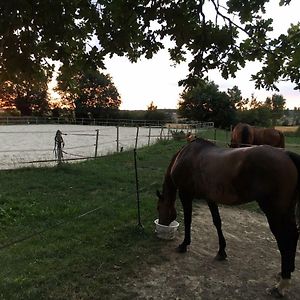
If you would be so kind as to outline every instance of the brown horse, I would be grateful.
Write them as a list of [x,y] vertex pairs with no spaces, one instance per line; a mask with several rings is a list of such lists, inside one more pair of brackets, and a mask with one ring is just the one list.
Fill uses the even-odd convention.
[[299,218],[295,214],[296,206],[300,204],[300,155],[265,145],[254,147],[231,149],[220,148],[208,141],[201,139],[197,139],[188,144],[175,154],[170,163],[164,178],[162,194],[157,190],[159,220],[160,224],[167,225],[176,219],[175,202],[177,191],[183,207],[185,232],[184,240],[178,247],[178,252],[186,252],[187,248],[191,241],[192,199],[197,198],[206,200],[210,210],[219,238],[219,249],[216,257],[219,261],[226,259],[227,255],[225,250],[226,242],[222,232],[221,221],[217,204],[236,205],[252,201],[257,201],[260,207],[267,217],[270,228],[276,239],[281,255],[281,278],[277,285],[269,291],[276,295],[283,295],[289,284],[291,275],[295,268],[295,255],[299,234],[295,220]]
[[233,148],[244,147],[254,145],[270,145],[274,147],[284,148],[285,146],[284,136],[282,132],[273,128],[264,128],[254,127],[248,124],[244,123],[238,123],[234,128],[231,135],[231,143],[230,147]]

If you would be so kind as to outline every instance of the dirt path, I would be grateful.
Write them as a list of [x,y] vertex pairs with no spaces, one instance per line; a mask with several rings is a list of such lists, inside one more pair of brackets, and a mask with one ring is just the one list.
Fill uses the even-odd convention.
[[[176,253],[174,249],[181,241],[183,237],[183,224],[180,225],[180,230],[175,240],[166,242],[164,254],[167,258],[165,262],[159,265],[153,266],[130,285],[130,289],[136,293],[136,299],[192,299],[215,300],[220,299],[225,300],[244,299],[273,299],[266,294],[266,289],[275,283],[275,275],[280,271],[280,257],[277,245],[269,229],[266,219],[263,215],[234,208],[220,208],[224,234],[227,241],[227,248],[228,260],[224,262],[218,262],[213,259],[217,251],[218,247],[216,231],[212,223],[209,211],[206,205],[201,204],[194,207],[192,235],[192,243],[187,253],[183,254]],[[288,295],[284,299],[300,299],[300,252],[298,247],[296,262],[296,270],[293,274],[292,286]]]

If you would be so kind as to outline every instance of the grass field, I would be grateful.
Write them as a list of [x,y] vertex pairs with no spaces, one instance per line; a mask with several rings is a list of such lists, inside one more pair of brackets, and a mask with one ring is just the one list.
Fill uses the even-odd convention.
[[[135,296],[124,290],[123,283],[126,278],[139,276],[139,271],[165,259],[159,251],[164,243],[155,237],[153,221],[157,216],[155,190],[160,189],[165,171],[173,154],[183,145],[186,141],[162,141],[155,145],[138,150],[138,168],[143,230],[137,226],[137,210],[133,151],[125,152],[77,164],[66,164],[61,167],[20,169],[11,171],[0,171],[1,188],[0,193],[0,266],[0,299],[131,299]],[[229,134],[223,131],[203,131],[201,136],[212,139],[216,133],[218,139],[222,139],[220,144],[225,144]],[[179,220],[182,224],[181,207],[179,210]],[[246,208],[256,209],[258,207],[252,204]]]
[[[140,149],[138,153],[138,166],[143,230],[137,227],[136,193],[133,152],[126,152],[82,163],[53,168],[24,169],[11,171],[0,171],[1,188],[0,193],[0,243],[1,247],[0,264],[0,299],[109,299],[122,296],[122,280],[128,276],[138,276],[138,269],[143,266],[144,257],[147,257],[147,265],[153,260],[159,263],[161,242],[155,237],[153,221],[157,216],[155,190],[161,188],[164,173],[172,155],[185,142],[162,142],[152,147]],[[86,215],[82,214],[94,209],[98,210]],[[10,245],[12,241],[19,241],[18,243]]]

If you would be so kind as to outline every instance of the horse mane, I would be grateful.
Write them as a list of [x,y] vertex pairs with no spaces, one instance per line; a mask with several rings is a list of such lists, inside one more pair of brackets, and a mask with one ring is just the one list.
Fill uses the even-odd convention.
[[172,158],[166,171],[163,184],[163,194],[165,190],[168,189],[168,191],[174,191],[175,195],[176,193],[176,189],[177,189],[172,179],[171,175],[171,171],[174,164],[176,160],[178,155],[184,147],[183,147],[175,153]]
[[201,143],[201,145],[214,146],[216,146],[215,143],[212,142],[212,141],[201,138],[197,138],[191,142]]

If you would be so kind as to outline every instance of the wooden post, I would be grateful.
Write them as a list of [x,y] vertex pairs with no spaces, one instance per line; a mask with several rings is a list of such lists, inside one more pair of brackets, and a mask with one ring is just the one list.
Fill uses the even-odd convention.
[[163,127],[164,126],[161,126],[160,139],[162,139]]
[[99,129],[96,129],[96,135],[95,150],[95,159],[97,157],[98,147],[99,133]]
[[214,141],[216,144],[217,131],[216,133],[217,129],[215,127],[214,132]]
[[116,141],[117,145],[117,152],[119,152],[119,126],[115,127],[117,128],[117,137]]
[[149,129],[148,140],[148,147],[150,145],[151,135],[151,125],[149,125]]

